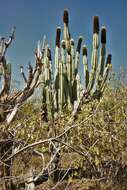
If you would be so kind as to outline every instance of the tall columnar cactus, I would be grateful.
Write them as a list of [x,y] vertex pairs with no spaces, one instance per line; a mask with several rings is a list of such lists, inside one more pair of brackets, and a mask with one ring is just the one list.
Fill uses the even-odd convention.
[[78,42],[76,50],[75,63],[75,77],[78,73],[78,72],[80,61],[80,52],[83,38],[80,36],[78,40]]
[[[75,43],[70,34],[69,27],[69,14],[67,10],[65,10],[63,16],[63,21],[64,25],[63,30],[63,38],[61,41],[61,28],[57,26],[56,35],[55,60],[55,71],[52,70],[51,61],[47,53],[48,49],[43,47],[44,58],[43,71],[44,75],[43,80],[44,85],[43,90],[43,97],[45,104],[45,110],[47,111],[47,115],[52,115],[54,120],[54,113],[62,113],[66,109],[74,110],[75,114],[77,109],[78,110],[81,103],[86,102],[85,99],[93,98],[97,98],[99,99],[102,95],[111,66],[111,56],[109,53],[105,62],[106,52],[106,28],[102,26],[101,33],[101,46],[99,51],[99,17],[95,16],[93,19],[93,45],[92,43],[93,48],[91,58],[91,65],[89,71],[88,62],[88,53],[86,45],[82,45],[83,38],[81,35],[78,39],[77,47],[75,49]],[[82,60],[84,73],[83,71],[83,77],[85,81],[85,85],[83,91],[81,88],[81,82],[80,77],[81,79],[80,73],[79,66],[81,62],[80,57],[81,47],[82,49]],[[51,49],[50,52],[50,58],[51,56]]]
[[85,81],[85,87],[87,90],[87,88],[89,81],[89,76],[88,63],[87,53],[87,49],[86,46],[83,46],[82,52],[83,58],[84,74],[85,79],[84,77]]
[[72,81],[72,85],[74,80],[75,74],[75,46],[74,41],[75,40],[71,39],[71,54],[72,68],[72,74],[71,72],[72,77],[71,75]]
[[90,78],[88,86],[88,91],[90,92],[92,90],[95,80],[97,67],[98,65],[98,56],[99,40],[99,20],[98,16],[96,16],[94,17],[93,26],[93,48],[91,60],[91,69]]
[[70,37],[69,26],[69,17],[68,10],[64,10],[63,18],[64,26],[64,32],[63,30],[64,34],[64,38],[66,45],[66,49],[69,55],[70,51],[70,46],[71,48],[70,43],[70,39],[71,35]]
[[104,67],[105,62],[106,48],[106,29],[104,26],[101,31],[101,41],[100,56],[98,68],[97,75],[97,87],[99,90],[101,82],[103,77]]

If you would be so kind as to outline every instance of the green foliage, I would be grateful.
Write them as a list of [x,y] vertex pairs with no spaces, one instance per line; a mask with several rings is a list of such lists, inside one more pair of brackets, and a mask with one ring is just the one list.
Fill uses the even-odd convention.
[[[76,149],[82,152],[86,153],[86,157],[79,156],[79,158],[72,160],[73,156],[70,157],[70,167],[72,166],[77,169],[79,168],[86,169],[90,163],[95,167],[97,171],[101,171],[103,174],[103,163],[113,161],[123,163],[124,166],[127,161],[126,147],[126,143],[127,133],[126,134],[127,126],[126,116],[127,114],[127,95],[126,86],[124,86],[114,91],[108,87],[105,92],[103,99],[100,101],[95,100],[91,103],[83,107],[76,121],[75,122],[78,126],[70,131],[67,135],[67,143]],[[34,107],[34,102],[27,102],[21,109],[15,121],[11,125],[10,129],[14,128],[19,123],[23,126],[17,133],[17,138],[23,139],[29,143],[35,142],[43,139],[48,138],[48,134],[52,126],[50,123],[45,122],[41,122],[40,117],[40,110]],[[68,122],[71,113],[68,112],[59,117],[55,122],[55,126],[56,134],[60,134],[65,128],[67,122]],[[71,156],[72,150],[65,146],[65,147],[61,152],[61,156],[69,153]],[[39,146],[39,150],[43,152],[48,152],[48,144],[42,145],[44,146]],[[63,167],[66,166],[67,159],[64,159],[62,162]]]
[[[65,169],[72,168],[74,170],[70,175],[68,183],[73,184],[75,179],[82,177],[91,178],[105,177],[111,180],[117,177],[119,180],[124,178],[125,173],[120,173],[127,164],[127,150],[126,146],[127,132],[126,134],[127,126],[127,122],[126,118],[127,114],[127,89],[126,85],[118,86],[116,89],[112,89],[109,85],[105,90],[103,97],[100,101],[96,99],[88,104],[82,106],[77,118],[72,124],[74,124],[77,126],[72,129],[60,140],[63,141],[66,139],[66,143],[75,149],[68,148],[70,147],[65,146],[61,149],[60,156],[60,167]],[[40,109],[37,105],[41,100],[36,99],[32,99],[22,106],[17,115],[15,119],[9,127],[1,124],[1,139],[9,137],[10,134],[9,131],[13,132],[19,124],[20,126],[15,135],[15,139],[20,139],[27,144],[43,140],[50,137],[50,130],[52,130],[52,123],[43,121],[41,119]],[[42,162],[38,160],[38,158],[33,158],[30,150],[29,150],[16,157],[14,162],[13,169],[14,175],[18,176],[19,175],[25,172],[27,172],[27,168],[31,167],[31,164],[34,165],[34,160],[36,160],[36,165],[37,171],[41,171],[40,170]],[[68,122],[70,119],[71,113],[70,111],[66,111],[57,117],[54,124],[56,135],[60,134],[69,126]],[[47,143],[42,145],[37,146],[36,149],[43,153],[46,164],[50,159],[49,144]],[[80,155],[76,150],[85,154],[87,156]],[[19,167],[19,160],[22,167]]]

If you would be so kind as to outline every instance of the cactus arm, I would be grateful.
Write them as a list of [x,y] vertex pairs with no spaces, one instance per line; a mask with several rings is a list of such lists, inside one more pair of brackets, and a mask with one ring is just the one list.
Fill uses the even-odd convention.
[[69,83],[68,83],[67,68],[67,60],[66,51],[66,47],[65,40],[62,40],[62,44],[61,55],[61,59],[63,67],[63,102],[65,103],[63,103],[65,107],[67,105],[67,101],[69,92],[68,91],[68,87]]
[[83,46],[82,52],[83,56],[83,62],[84,70],[85,84],[85,85],[86,90],[89,82],[89,76],[88,63],[87,54],[87,50],[86,46]]
[[101,90],[104,91],[104,87],[108,77],[109,73],[109,72],[111,69],[111,61],[112,57],[111,54],[108,54],[107,58],[104,72],[103,77],[103,79],[101,85]]
[[75,73],[75,52],[74,45],[74,41],[75,40],[71,39],[71,51],[72,65],[72,71],[71,76],[72,74],[71,78],[72,76],[72,83],[74,81]]
[[42,58],[45,50],[46,42],[46,36],[44,34],[41,46]]
[[59,54],[59,49],[56,45],[55,54],[55,77],[56,77],[58,73],[58,70],[59,66],[58,68],[59,64],[59,58],[58,60]]
[[78,42],[76,50],[75,63],[75,77],[78,73],[78,71],[80,59],[80,53],[82,41],[83,39],[81,35],[78,40]]
[[49,70],[49,75],[50,85],[54,84],[53,83],[53,73],[52,62],[51,49],[49,47],[47,51],[48,62],[49,66],[48,64]]
[[72,73],[71,75],[72,71],[71,73],[72,69],[71,63],[72,65],[71,58],[71,54],[69,53],[67,53],[67,73],[69,84],[69,86],[72,80]]
[[104,67],[105,60],[106,50],[106,29],[104,26],[101,31],[101,39],[102,47],[101,54],[102,58],[100,64],[101,62],[100,67],[100,73],[101,77],[103,77]]
[[104,26],[101,31],[101,41],[100,56],[99,63],[97,73],[97,87],[96,87],[98,91],[100,88],[100,86],[102,81],[104,69],[105,58],[106,52],[106,29]]
[[56,42],[55,55],[55,76],[58,74],[59,70],[59,60],[60,54],[59,56],[60,52],[60,42],[61,28],[59,27],[57,27],[56,34]]
[[37,46],[37,56],[40,60],[42,56],[41,49],[41,45],[40,41],[38,41]]
[[60,92],[58,92],[59,90],[59,69],[60,55],[60,42],[61,28],[59,27],[57,27],[56,34],[56,41],[55,56],[55,80],[54,78],[55,82],[55,89],[56,93],[55,91],[56,97],[56,102],[55,100],[56,104],[55,106],[57,107],[54,109],[58,110],[59,101],[59,97],[60,97],[58,93]]
[[54,119],[54,114],[53,110],[52,97],[53,99],[51,89],[48,87],[46,87],[46,102],[48,117],[48,119],[51,123]]
[[63,34],[65,42],[66,49],[67,53],[66,58],[67,65],[66,63],[67,72],[64,76],[65,86],[67,87],[64,87],[69,89],[67,90],[65,91],[67,91],[65,95],[67,99],[68,103],[68,108],[72,107],[71,106],[71,82],[72,78],[71,77],[72,70],[71,53],[71,46],[70,39],[69,24],[69,15],[68,10],[64,10],[63,18],[64,28]]
[[96,74],[97,67],[98,63],[98,55],[99,39],[99,20],[98,16],[96,16],[94,17],[93,28],[93,48],[91,62],[91,69],[89,82],[88,86],[88,90],[90,93],[94,85]]
[[61,101],[61,110],[62,112],[63,104],[63,65],[61,61],[60,66],[60,91],[61,95],[60,93],[61,97],[60,99]]
[[76,78],[77,86],[77,100],[79,103],[80,99],[80,91],[81,93],[80,86],[81,83],[79,75],[77,74]]
[[63,18],[64,26],[64,39],[66,44],[66,48],[69,53],[70,51],[70,46],[71,48],[70,43],[70,38],[69,25],[68,27],[69,21],[69,15],[68,10],[64,10]]
[[61,60],[63,64],[64,69],[64,73],[68,72],[67,71],[66,58],[66,49],[64,48],[66,48],[65,44],[65,40],[62,40],[61,45],[62,46],[61,51]]
[[66,80],[65,78],[66,82],[66,85],[68,85],[68,106],[71,107],[71,90],[72,92],[71,87],[71,83],[72,77],[71,79],[72,68],[71,63],[72,65],[71,60],[71,46],[70,39],[69,24],[69,15],[68,10],[64,10],[63,18],[64,28],[63,34],[65,42],[67,54],[66,57],[67,55],[67,65],[66,63],[67,67],[67,75],[65,76]]
[[71,107],[71,105],[72,101],[71,103],[72,97],[72,57],[70,53],[71,52],[67,52],[67,71],[68,85],[68,107],[70,110]]

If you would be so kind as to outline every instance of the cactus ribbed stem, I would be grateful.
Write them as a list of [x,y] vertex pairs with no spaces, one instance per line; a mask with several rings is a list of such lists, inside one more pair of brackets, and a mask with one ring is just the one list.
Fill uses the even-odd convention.
[[69,54],[67,54],[67,72],[69,84],[71,83],[72,77],[71,78],[72,74],[71,75],[72,72],[71,59],[71,55]]
[[97,73],[97,89],[99,90],[103,77],[104,67],[105,62],[106,48],[106,29],[104,26],[101,31],[101,42],[100,55],[98,68]]
[[81,35],[78,40],[77,48],[76,51],[75,64],[75,77],[78,73],[78,71],[80,60],[80,53],[82,41],[83,39]]
[[87,50],[86,46],[83,46],[82,52],[83,56],[83,61],[84,69],[85,83],[85,87],[87,90],[87,88],[89,81],[89,76],[88,63],[87,54]]
[[40,41],[38,41],[37,48],[37,57],[40,58],[41,58],[42,55],[41,50],[41,46]]
[[71,75],[72,71],[71,58],[71,54],[68,54],[67,52],[67,78],[68,84],[67,82],[68,88],[67,86],[68,90],[68,104],[69,110],[71,108],[71,104],[72,90],[72,77],[71,79],[72,73]]
[[111,61],[112,57],[111,54],[108,54],[106,62],[106,64],[104,72],[103,79],[101,84],[101,88],[103,91],[104,86],[108,76],[109,72],[111,68]]
[[56,46],[55,53],[55,78],[58,74],[59,70],[59,50],[58,46]]
[[53,74],[52,61],[51,53],[51,49],[48,49],[48,57],[49,63],[49,67],[50,81],[51,81],[50,83],[52,86],[53,80]]
[[59,98],[60,98],[59,94],[58,90],[59,92],[59,69],[60,55],[60,41],[61,29],[62,28],[58,27],[56,33],[56,42],[55,57],[55,83],[56,97],[56,108],[58,111],[59,104],[59,100],[60,102]]
[[71,75],[72,79],[72,83],[73,83],[75,76],[75,52],[74,45],[74,41],[75,40],[71,39],[71,57],[72,67],[72,71]]
[[76,77],[77,87],[77,100],[79,103],[80,99],[80,95],[81,91],[80,86],[81,84],[79,75],[77,73]]
[[93,88],[96,76],[96,72],[98,64],[98,56],[99,40],[99,19],[96,15],[94,18],[93,27],[93,48],[91,62],[91,70],[89,82],[88,87],[88,91],[91,92],[92,88]]
[[62,42],[61,47],[62,45],[61,52],[61,58],[63,65],[64,69],[64,73],[68,72],[67,71],[67,69],[66,66],[67,68],[66,61],[66,54],[65,45],[65,41],[63,39]]
[[66,44],[66,48],[69,53],[70,51],[70,34],[68,25],[69,23],[69,15],[68,10],[64,10],[63,18],[64,26],[64,39]]
[[50,87],[46,87],[46,101],[48,116],[48,120],[51,121],[53,120],[52,113],[52,109],[51,96],[51,92],[49,88]]
[[63,86],[63,98],[62,96],[63,105],[67,104],[68,91],[68,87],[67,84],[68,86],[67,77],[67,66],[66,59],[67,61],[66,57],[65,40],[62,40],[61,47],[62,45],[61,52],[61,56],[62,70],[62,74],[63,80],[62,78],[63,84],[62,82]]
[[59,70],[59,64],[60,50],[60,41],[61,29],[59,26],[56,31],[56,43],[55,56],[55,76],[58,74]]
[[60,81],[59,80],[60,83],[60,110],[62,113],[63,101],[63,95],[64,97],[63,88],[63,65],[64,64],[60,63],[60,70],[59,68],[60,74],[59,72],[60,76],[60,79],[59,77]]

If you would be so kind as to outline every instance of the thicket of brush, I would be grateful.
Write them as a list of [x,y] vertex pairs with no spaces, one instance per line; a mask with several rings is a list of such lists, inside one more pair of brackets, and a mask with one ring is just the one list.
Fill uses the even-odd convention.
[[[76,49],[75,43],[71,36],[69,28],[69,20],[68,11],[65,9],[63,17],[64,26],[63,39],[61,41],[61,29],[59,26],[56,31],[55,64],[55,68],[54,73],[52,68],[53,61],[50,47],[44,43],[41,46],[40,42],[35,52],[36,63],[35,70],[29,63],[29,74],[27,78],[21,66],[21,73],[26,85],[24,89],[13,93],[10,91],[11,83],[11,67],[7,63],[5,55],[6,50],[14,37],[14,31],[13,31],[8,43],[3,40],[3,54],[1,58],[2,66],[1,74],[4,79],[4,86],[0,94],[0,187],[5,190],[22,189],[28,190],[41,189],[110,189],[117,188],[123,183],[120,187],[126,189],[127,169],[127,145],[126,141],[127,137],[127,85],[123,79],[117,80],[110,74],[111,68],[111,54],[106,55],[106,28],[102,26],[101,33],[99,40],[99,19],[96,15],[93,20],[93,39],[90,68],[88,65],[87,50],[86,46],[81,46],[83,37],[79,37]],[[83,64],[84,71],[83,76],[85,83],[84,87],[81,83],[80,76],[79,64]],[[29,100],[28,99],[38,89],[40,93],[40,98],[35,96]],[[80,52],[82,52],[82,61],[80,58]]]
[[[88,189],[92,188],[97,189],[117,189],[126,188],[127,168],[127,142],[126,144],[127,132],[127,86],[120,81],[116,82],[106,88],[104,95],[101,101],[95,100],[88,105],[83,106],[74,124],[76,126],[65,136],[67,146],[63,146],[60,153],[60,159],[58,168],[64,170],[69,170],[64,179],[57,185],[56,189],[62,189],[67,187],[67,189]],[[51,124],[41,120],[40,110],[35,105],[36,102],[32,101],[26,103],[21,109],[17,115],[14,121],[8,129],[11,130],[20,123],[21,127],[16,135],[17,139],[21,139],[29,144],[40,141],[40,140],[49,138],[50,128],[52,128]],[[28,150],[15,158],[13,169],[13,175],[20,178],[23,174],[27,174],[30,168],[34,167],[35,176],[41,171],[42,165],[42,161],[37,155],[33,156],[31,152],[33,150]],[[67,125],[71,115],[71,112],[65,112],[62,116],[58,117],[55,123],[55,128],[56,136],[62,132]],[[38,146],[37,150],[44,153],[45,164],[49,162],[50,159],[49,144]],[[36,187],[37,189],[50,188],[55,185],[46,180],[43,184]],[[111,88],[115,85],[115,89]],[[17,183],[16,178],[14,183]],[[85,179],[88,179],[87,183]]]

